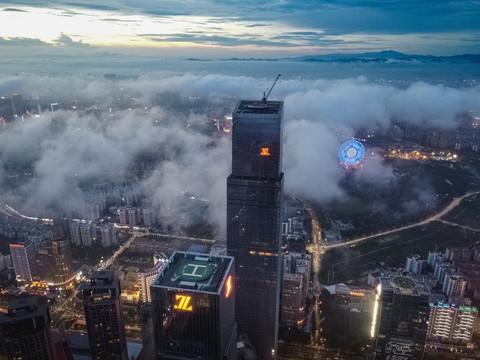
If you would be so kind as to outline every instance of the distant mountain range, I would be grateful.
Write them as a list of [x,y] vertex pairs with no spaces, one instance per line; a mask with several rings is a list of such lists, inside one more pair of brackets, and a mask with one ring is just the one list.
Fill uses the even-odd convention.
[[360,54],[339,54],[317,55],[312,55],[293,58],[289,58],[289,60],[312,62],[409,62],[416,61],[423,62],[427,61],[434,62],[467,62],[480,63],[480,54],[469,54],[450,56],[417,55],[410,55],[390,50],[387,51],[362,53]]
[[[259,58],[227,58],[222,60],[233,61],[277,61],[284,60],[291,61],[314,62],[332,62],[355,63],[366,63],[371,62],[392,63],[415,62],[451,62],[474,63],[480,63],[480,54],[469,54],[450,56],[416,55],[411,55],[398,52],[391,50],[386,51],[361,53],[359,54],[338,54],[316,55],[310,55],[298,57],[261,59]],[[195,58],[190,58],[189,61],[206,61]]]

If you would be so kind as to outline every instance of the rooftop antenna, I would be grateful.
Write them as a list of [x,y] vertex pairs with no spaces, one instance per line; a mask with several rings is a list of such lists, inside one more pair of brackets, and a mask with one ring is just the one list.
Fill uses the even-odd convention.
[[273,84],[270,88],[267,93],[264,92],[263,94],[262,101],[265,102],[267,101],[267,99],[276,83],[281,75],[282,74],[278,74],[278,75],[275,80]]

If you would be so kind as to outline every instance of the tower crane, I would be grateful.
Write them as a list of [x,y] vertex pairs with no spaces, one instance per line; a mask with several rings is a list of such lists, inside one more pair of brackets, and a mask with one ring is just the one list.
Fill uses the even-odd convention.
[[282,74],[278,74],[278,75],[275,80],[273,84],[270,88],[267,93],[265,91],[263,94],[262,101],[265,102],[267,101],[267,99],[276,83],[281,75]]

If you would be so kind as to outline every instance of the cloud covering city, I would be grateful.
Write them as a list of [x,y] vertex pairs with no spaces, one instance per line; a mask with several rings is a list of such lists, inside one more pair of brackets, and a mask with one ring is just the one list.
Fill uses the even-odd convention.
[[[0,159],[4,166],[1,174],[4,181],[16,171],[26,169],[33,174],[18,181],[14,191],[2,192],[2,200],[22,205],[23,209],[55,209],[61,212],[71,204],[83,201],[89,184],[111,181],[124,181],[140,158],[154,158],[154,169],[140,179],[144,194],[159,207],[159,214],[163,224],[189,224],[189,211],[185,208],[184,199],[187,195],[208,203],[208,220],[224,232],[226,197],[226,178],[231,170],[231,147],[229,134],[207,132],[212,111],[224,116],[230,114],[237,99],[251,97],[252,89],[263,89],[264,81],[255,78],[218,75],[202,75],[165,76],[150,74],[138,78],[121,80],[116,83],[91,76],[59,77],[30,76],[6,78],[0,82],[0,89],[7,94],[14,91],[26,94],[36,93],[41,98],[71,99],[93,103],[91,111],[58,110],[53,113],[46,111],[39,117],[27,117],[6,126],[0,144]],[[454,128],[458,116],[480,104],[480,92],[478,88],[457,89],[419,82],[403,88],[377,84],[360,77],[346,80],[284,80],[275,88],[271,98],[285,100],[283,165],[286,191],[298,197],[322,203],[347,196],[341,184],[346,174],[338,159],[338,147],[346,139],[352,138],[362,128],[373,134],[389,127],[392,119],[441,128]],[[367,148],[367,156],[361,168],[354,172],[356,181],[367,186],[390,187],[395,186],[396,176],[389,164],[384,163],[375,150]],[[117,96],[133,101],[131,109],[116,109],[114,103]],[[412,189],[412,198],[417,199],[429,189],[425,182],[417,189]],[[158,98],[169,97],[169,105],[158,105]],[[196,105],[185,111],[189,102]],[[413,208],[406,203],[405,210]]]

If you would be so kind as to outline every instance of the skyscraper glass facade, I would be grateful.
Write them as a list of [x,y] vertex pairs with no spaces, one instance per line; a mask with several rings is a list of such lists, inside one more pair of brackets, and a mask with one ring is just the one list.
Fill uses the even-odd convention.
[[283,102],[273,101],[240,101],[233,112],[232,153],[232,172],[227,181],[227,254],[235,257],[236,291],[236,318],[239,334],[246,334],[255,348],[259,359],[276,358],[279,314],[280,280],[280,248],[281,210],[283,186],[282,159],[282,134]]

